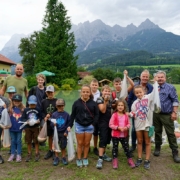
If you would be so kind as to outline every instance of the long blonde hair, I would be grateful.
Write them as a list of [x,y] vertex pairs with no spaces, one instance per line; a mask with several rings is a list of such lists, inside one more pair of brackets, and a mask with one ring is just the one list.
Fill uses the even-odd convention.
[[[13,106],[14,108],[13,100],[11,100],[9,110],[10,115],[13,114]],[[21,101],[20,104],[18,107],[21,111],[22,114],[23,112],[25,108],[25,107]]]

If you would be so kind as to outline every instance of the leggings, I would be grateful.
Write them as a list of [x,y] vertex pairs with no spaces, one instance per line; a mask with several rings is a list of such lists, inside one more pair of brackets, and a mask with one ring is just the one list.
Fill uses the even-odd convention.
[[119,141],[120,141],[124,150],[125,154],[127,157],[127,158],[131,158],[132,156],[129,150],[128,140],[127,136],[125,139],[125,137],[121,138],[112,137],[113,146],[112,150],[112,154],[113,158],[117,158],[118,154],[118,147]]

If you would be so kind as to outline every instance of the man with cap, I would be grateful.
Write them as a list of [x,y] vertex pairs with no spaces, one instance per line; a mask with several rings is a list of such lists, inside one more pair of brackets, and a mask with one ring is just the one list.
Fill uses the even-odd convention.
[[51,124],[50,119],[53,113],[57,110],[56,106],[56,102],[57,100],[58,99],[54,98],[54,86],[50,85],[46,87],[46,91],[47,97],[46,99],[42,100],[41,110],[42,114],[42,122],[47,121],[47,136],[49,137],[48,140],[49,150],[47,154],[45,155],[44,159],[48,159],[52,157],[53,155],[52,146],[53,134],[53,130],[50,124]]

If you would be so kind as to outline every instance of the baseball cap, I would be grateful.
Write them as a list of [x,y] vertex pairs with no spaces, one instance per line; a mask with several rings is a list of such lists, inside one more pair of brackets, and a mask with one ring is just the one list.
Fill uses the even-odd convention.
[[31,95],[28,99],[28,104],[37,104],[37,99],[35,95]]
[[54,92],[54,86],[50,85],[46,87],[46,92],[50,91],[48,92]]
[[16,93],[16,88],[14,86],[10,86],[8,87],[6,92],[9,93]]
[[14,94],[16,95],[13,95],[12,100],[22,101],[22,96],[18,94]]
[[56,102],[57,107],[59,105],[65,105],[65,103],[64,99],[58,99]]

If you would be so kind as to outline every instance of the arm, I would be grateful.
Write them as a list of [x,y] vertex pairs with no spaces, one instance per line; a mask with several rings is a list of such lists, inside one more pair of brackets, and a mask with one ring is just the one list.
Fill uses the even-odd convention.
[[98,123],[99,115],[99,110],[97,104],[95,102],[94,113],[94,119],[93,126],[94,126]]
[[133,90],[129,93],[128,97],[128,101],[127,102],[129,109],[129,111],[131,111],[131,107],[135,96]]
[[127,79],[127,80],[130,85],[128,88],[128,92],[129,92],[133,89],[134,85],[134,81],[133,83],[132,78],[131,80],[128,76],[128,71],[126,70],[124,70],[124,75],[126,75]]
[[107,105],[109,101],[108,97],[107,99],[106,97],[103,101],[102,97],[101,100],[99,97],[97,100],[98,107],[101,112],[104,113],[106,112]]
[[0,91],[0,95],[4,96],[6,89],[7,88],[6,85],[3,85]]
[[113,112],[113,116],[112,114],[110,121],[109,122],[109,127],[114,130],[118,130],[118,126],[116,125],[114,125],[115,114]]
[[27,100],[28,98],[28,90],[26,89],[25,88],[24,93]]
[[[72,106],[72,112],[70,117],[68,128],[69,129],[68,131],[73,127],[73,124],[74,124],[74,120],[76,118],[76,103],[73,104],[73,106]],[[69,129],[69,128],[71,128]]]

